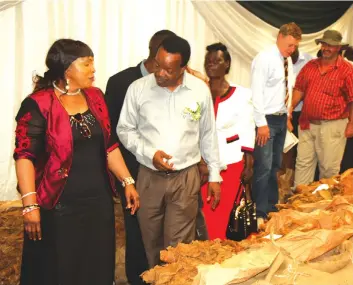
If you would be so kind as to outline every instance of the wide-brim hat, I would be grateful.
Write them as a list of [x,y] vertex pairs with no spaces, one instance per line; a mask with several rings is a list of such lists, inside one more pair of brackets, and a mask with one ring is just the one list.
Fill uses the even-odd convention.
[[319,39],[315,39],[316,44],[323,43],[325,43],[334,46],[340,46],[343,48],[345,48],[349,46],[349,44],[344,42],[342,42],[342,37],[341,33],[335,30],[328,30],[324,32],[323,37]]

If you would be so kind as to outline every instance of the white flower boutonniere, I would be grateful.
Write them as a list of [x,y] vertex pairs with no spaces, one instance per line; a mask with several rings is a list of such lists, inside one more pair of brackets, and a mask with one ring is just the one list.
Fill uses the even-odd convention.
[[183,110],[184,117],[188,117],[190,120],[194,121],[198,121],[201,117],[201,105],[197,102],[193,102],[189,107],[185,107],[184,112]]

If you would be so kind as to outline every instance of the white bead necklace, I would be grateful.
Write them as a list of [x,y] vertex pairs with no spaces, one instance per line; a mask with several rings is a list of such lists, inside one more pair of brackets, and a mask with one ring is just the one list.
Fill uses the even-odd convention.
[[78,91],[72,92],[66,92],[58,87],[55,83],[56,82],[51,83],[53,84],[53,87],[61,93],[65,95],[71,95],[69,96],[78,95],[81,91],[81,89],[76,90]]

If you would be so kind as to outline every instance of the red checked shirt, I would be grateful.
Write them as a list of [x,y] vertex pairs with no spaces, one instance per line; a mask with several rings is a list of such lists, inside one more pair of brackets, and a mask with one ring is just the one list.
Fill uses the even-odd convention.
[[328,71],[322,74],[319,69],[321,59],[316,59],[312,60],[305,65],[297,77],[295,86],[294,88],[304,93],[304,102],[301,116],[299,120],[299,123],[302,130],[309,129],[311,120],[333,120],[347,118],[348,116],[348,111],[347,104],[353,102],[353,66],[339,55],[335,66]]

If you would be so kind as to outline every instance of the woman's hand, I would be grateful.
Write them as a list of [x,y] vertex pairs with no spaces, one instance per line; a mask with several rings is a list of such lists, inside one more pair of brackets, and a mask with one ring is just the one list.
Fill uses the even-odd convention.
[[140,206],[139,195],[136,190],[134,185],[132,184],[125,186],[125,195],[127,203],[126,209],[130,209],[131,211],[131,215],[134,215],[136,211]]
[[40,209],[38,208],[39,209],[35,209],[30,212],[26,213],[23,217],[25,230],[30,240],[34,240],[34,241],[43,239],[42,238],[41,227],[40,223],[41,219],[40,214]]
[[244,167],[244,168],[241,174],[241,178],[244,183],[245,184],[246,184],[250,183],[253,176],[253,168],[251,167]]

